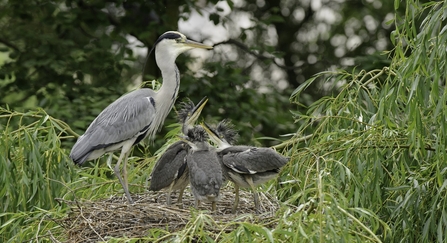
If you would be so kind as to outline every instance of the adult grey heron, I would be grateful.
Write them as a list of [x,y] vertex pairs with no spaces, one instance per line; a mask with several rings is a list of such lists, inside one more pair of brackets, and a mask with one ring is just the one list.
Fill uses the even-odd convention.
[[[155,59],[157,64],[161,71],[163,81],[162,85],[158,91],[146,88],[136,90],[122,96],[104,109],[93,121],[82,136],[80,136],[71,151],[70,158],[77,164],[81,165],[86,161],[96,159],[106,153],[120,150],[120,155],[117,163],[114,168],[114,172],[122,185],[128,201],[132,204],[133,202],[128,189],[127,174],[127,162],[128,156],[133,145],[137,144],[143,139],[147,137],[153,138],[156,132],[162,125],[164,121],[174,104],[177,96],[180,84],[180,74],[175,62],[177,56],[184,52],[193,48],[212,49],[212,47],[188,39],[181,33],[174,31],[168,31],[160,36],[155,43],[150,53],[155,49]],[[123,162],[123,172],[121,178],[120,167]]]
[[274,178],[279,174],[280,170],[289,160],[270,148],[246,146],[242,145],[235,146],[231,145],[236,141],[237,133],[226,120],[222,121],[214,128],[205,123],[204,128],[209,135],[211,140],[218,146],[217,153],[223,166],[223,173],[225,178],[233,182],[235,189],[235,200],[232,209],[232,213],[236,212],[239,201],[239,187],[252,189],[256,211],[260,212],[259,199],[256,189],[256,187]]
[[222,174],[222,169],[215,148],[208,143],[208,136],[202,126],[196,126],[189,130],[185,142],[187,142],[190,147],[186,159],[189,170],[189,175],[191,190],[195,198],[195,202],[194,205],[197,209],[201,201],[208,201],[212,203],[212,211],[216,211],[216,203],[220,197],[220,189],[223,183]]
[[[182,209],[182,198],[184,190],[189,183],[189,172],[186,161],[187,150],[190,146],[185,142],[181,140],[170,145],[157,161],[151,174],[151,181],[149,190],[156,191],[167,189],[167,205],[171,205],[171,191],[179,190],[177,202]],[[207,101],[208,101],[205,96],[196,106],[192,101],[182,103],[182,107],[178,112],[179,121],[182,125],[182,132],[186,137],[189,130],[192,129]]]

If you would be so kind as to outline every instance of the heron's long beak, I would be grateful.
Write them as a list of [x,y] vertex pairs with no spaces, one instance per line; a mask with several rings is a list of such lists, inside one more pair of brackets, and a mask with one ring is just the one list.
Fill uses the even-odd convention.
[[216,131],[210,127],[207,123],[201,123],[201,125],[207,133],[208,134],[210,138],[213,142],[214,143],[219,146],[223,144],[223,142],[219,137]]
[[194,48],[209,49],[213,49],[213,47],[208,45],[207,45],[197,42],[187,39],[184,43],[186,45]]
[[192,126],[197,120],[201,113],[201,112],[203,109],[208,100],[207,97],[204,97],[194,108],[191,114],[187,119],[186,124]]
[[191,148],[196,149],[197,149],[197,146],[192,142],[188,140],[186,136],[184,136],[178,135],[178,138],[182,141],[189,145]]

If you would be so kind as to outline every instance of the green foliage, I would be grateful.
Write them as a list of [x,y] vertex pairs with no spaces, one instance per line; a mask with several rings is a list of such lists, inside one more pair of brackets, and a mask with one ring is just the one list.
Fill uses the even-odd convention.
[[[53,210],[60,207],[55,200],[67,191],[66,183],[71,182],[74,175],[73,165],[69,160],[65,150],[61,148],[61,138],[71,131],[65,123],[51,117],[42,110],[25,113],[14,112],[0,107],[1,130],[0,145],[0,180],[1,184],[0,195],[0,206],[3,212],[0,216],[0,238],[2,242],[12,242],[23,241],[33,238],[38,230],[45,231],[50,223],[40,223],[47,215],[47,210]],[[10,123],[19,124],[15,129],[11,129]]]
[[[394,55],[390,68],[349,73],[343,71],[321,73],[296,90],[293,100],[297,101],[302,91],[317,79],[324,79],[327,85],[339,88],[339,93],[333,97],[324,97],[310,106],[307,113],[295,117],[300,125],[297,134],[313,131],[313,136],[303,145],[293,144],[292,157],[299,158],[298,163],[288,165],[287,171],[292,178],[279,191],[280,197],[299,208],[300,220],[303,224],[301,234],[312,241],[322,241],[326,235],[335,241],[378,241],[376,237],[385,242],[445,242],[447,227],[445,222],[446,210],[446,147],[445,131],[446,121],[445,63],[446,53],[445,42],[447,35],[439,21],[444,21],[447,5],[438,1],[422,6],[410,2],[406,7],[409,11],[401,23],[398,17]],[[426,16],[420,29],[412,24],[421,15]],[[315,232],[315,225],[309,223],[311,216],[320,226],[321,235]],[[350,221],[347,212],[354,216]]]

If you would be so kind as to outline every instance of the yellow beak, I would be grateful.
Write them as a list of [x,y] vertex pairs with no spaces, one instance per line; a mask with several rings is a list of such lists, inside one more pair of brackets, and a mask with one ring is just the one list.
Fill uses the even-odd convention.
[[207,45],[197,42],[190,40],[186,40],[184,44],[191,47],[195,48],[208,49],[213,49],[213,47],[208,45]]
[[200,115],[208,100],[207,97],[204,97],[195,107],[190,118],[188,119],[188,123],[190,123],[190,125],[193,125]]
[[206,123],[201,123],[201,125],[208,134],[211,140],[216,144],[221,144],[222,142],[222,141],[213,129]]

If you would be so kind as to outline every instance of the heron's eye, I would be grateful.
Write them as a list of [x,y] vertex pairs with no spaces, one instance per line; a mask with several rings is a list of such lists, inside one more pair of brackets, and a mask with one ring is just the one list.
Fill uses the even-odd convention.
[[177,37],[176,42],[179,43],[183,42],[182,38],[178,38]]

